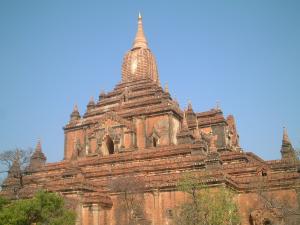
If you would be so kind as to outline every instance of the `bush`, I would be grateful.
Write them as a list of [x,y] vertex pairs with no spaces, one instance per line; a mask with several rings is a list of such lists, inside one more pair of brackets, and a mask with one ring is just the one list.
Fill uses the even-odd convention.
[[66,208],[64,200],[62,197],[55,193],[50,193],[43,191],[38,191],[34,197],[30,199],[26,199],[18,200],[10,202],[0,197],[0,225],[30,225],[35,222],[38,225],[75,225],[75,213],[71,210]]

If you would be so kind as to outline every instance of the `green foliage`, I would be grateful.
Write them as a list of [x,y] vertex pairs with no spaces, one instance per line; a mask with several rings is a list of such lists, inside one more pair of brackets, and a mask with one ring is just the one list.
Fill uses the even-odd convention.
[[185,192],[191,195],[193,200],[194,204],[197,204],[197,200],[198,196],[197,192],[201,189],[206,187],[202,184],[201,184],[197,178],[197,177],[190,173],[185,173],[182,178],[178,184],[178,190]]
[[191,173],[184,173],[182,177],[177,186],[180,191],[186,192],[190,194],[191,194],[196,190],[198,190],[205,186],[204,185],[200,183],[198,177],[194,175]]
[[191,201],[187,201],[180,205],[176,211],[174,221],[174,225],[236,225],[240,224],[240,219],[237,207],[234,201],[234,194],[229,190],[224,187],[213,188],[209,188],[199,182],[198,178],[190,174],[186,174],[183,178],[178,185],[179,190],[183,191],[191,195]]
[[1,211],[3,207],[9,203],[10,202],[6,199],[0,196],[0,211]]
[[14,201],[10,203],[7,201],[3,200],[2,209],[1,206],[1,198],[0,201],[0,225],[30,225],[35,222],[38,225],[45,225],[43,224],[52,225],[75,225],[75,213],[72,211],[65,208],[64,201],[62,197],[57,194],[53,193],[48,193],[43,191],[39,191],[32,199],[27,199]]

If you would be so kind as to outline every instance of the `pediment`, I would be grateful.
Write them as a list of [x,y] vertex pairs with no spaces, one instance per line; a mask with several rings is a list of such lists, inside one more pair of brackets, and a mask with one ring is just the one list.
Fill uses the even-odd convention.
[[133,123],[121,117],[115,113],[113,112],[109,112],[107,113],[106,113],[96,121],[95,129],[99,129],[103,128],[120,126],[124,126],[131,131],[135,132],[135,127]]

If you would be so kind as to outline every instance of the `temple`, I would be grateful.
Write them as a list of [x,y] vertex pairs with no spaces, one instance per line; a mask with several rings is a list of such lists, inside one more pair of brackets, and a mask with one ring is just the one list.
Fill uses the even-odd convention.
[[253,153],[244,151],[240,144],[234,117],[231,115],[225,116],[219,107],[203,112],[195,112],[190,102],[185,109],[181,109],[177,101],[172,98],[167,87],[161,87],[155,56],[149,48],[143,28],[142,18],[139,14],[137,32],[132,47],[123,58],[121,80],[110,93],[101,92],[97,100],[90,99],[84,113],[80,114],[76,105],[71,113],[69,122],[64,126],[64,160],[54,163],[46,163],[46,158],[42,151],[41,143],[39,142],[23,175],[20,171],[20,166],[16,161],[12,166],[3,185],[1,194],[13,199],[31,197],[38,188],[60,193],[76,202],[77,218],[77,225],[125,225],[122,221],[125,217],[120,209],[121,203],[120,196],[123,188],[132,181],[135,187],[143,182],[142,199],[143,209],[134,214],[140,224],[165,225],[172,224],[174,209],[186,198],[186,194],[177,190],[176,185],[182,174],[189,172],[194,174],[209,187],[226,186],[237,192],[236,202],[238,203],[243,225],[284,224],[284,215],[275,207],[268,207],[259,197],[257,190],[263,185],[265,189],[277,202],[288,201],[290,209],[298,211],[300,183],[299,163],[296,159],[296,154],[288,137],[287,130],[284,129],[281,151],[282,156],[280,160],[265,161]]

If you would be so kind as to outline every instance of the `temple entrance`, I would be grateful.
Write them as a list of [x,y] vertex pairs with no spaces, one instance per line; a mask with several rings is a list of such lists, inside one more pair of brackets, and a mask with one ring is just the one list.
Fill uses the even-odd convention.
[[153,147],[157,147],[157,142],[158,140],[154,137],[152,137],[152,139]]
[[108,135],[106,135],[103,141],[103,145],[104,143],[102,151],[103,155],[115,154],[114,153],[114,144],[110,136]]

